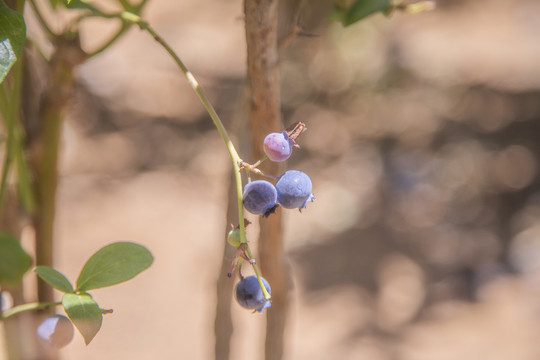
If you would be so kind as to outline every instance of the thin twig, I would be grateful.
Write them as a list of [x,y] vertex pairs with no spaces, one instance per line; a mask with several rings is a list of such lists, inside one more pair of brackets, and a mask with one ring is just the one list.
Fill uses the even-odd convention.
[[57,306],[63,304],[60,302],[36,302],[32,303],[29,303],[16,306],[4,312],[0,318],[0,321],[4,320],[10,317],[25,311],[39,310],[54,306]]
[[[243,209],[243,195],[242,182],[240,170],[240,164],[242,160],[239,156],[222,122],[210,101],[203,91],[195,77],[188,69],[175,52],[161,36],[151,27],[137,15],[129,12],[123,12],[120,17],[125,20],[136,24],[142,29],[148,32],[167,52],[173,59],[187,78],[188,82],[195,92],[204,106],[221,136],[226,146],[232,161],[233,171],[235,177],[239,218],[240,239],[241,243],[247,243],[245,235],[245,227]],[[263,283],[258,269],[256,265],[252,264],[253,269],[261,287],[262,292],[267,300],[271,298]],[[249,258],[253,260],[253,256],[249,247],[247,247],[246,252]]]
[[131,27],[131,24],[125,23],[127,22],[122,21],[122,24],[120,29],[112,37],[101,46],[88,54],[88,57],[92,57],[97,55],[101,53],[111,46],[114,43],[123,35],[125,34],[127,30]]

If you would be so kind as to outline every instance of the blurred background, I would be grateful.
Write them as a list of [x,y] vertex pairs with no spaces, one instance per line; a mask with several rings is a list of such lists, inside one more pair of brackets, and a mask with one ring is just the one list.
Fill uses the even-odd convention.
[[[536,0],[438,0],[435,11],[414,15],[397,13],[388,18],[378,14],[347,28],[329,20],[332,1],[282,1],[281,36],[285,37],[297,17],[307,36],[299,36],[281,50],[282,103],[284,126],[301,120],[308,127],[287,165],[311,175],[316,199],[304,212],[284,211],[286,249],[294,285],[287,328],[286,359],[453,360],[536,360],[540,358],[540,56],[540,2]],[[133,28],[117,45],[77,69],[77,90],[68,113],[63,136],[56,230],[57,242],[56,267],[74,281],[84,261],[100,247],[115,241],[132,241],[146,245],[156,258],[152,267],[130,282],[92,293],[101,307],[114,309],[114,314],[105,316],[102,330],[87,348],[79,336],[60,353],[64,359],[214,359],[214,327],[217,281],[227,278],[219,271],[224,250],[230,163],[225,147],[200,102],[166,53],[146,34]],[[145,17],[177,52],[201,83],[227,127],[234,129],[237,144],[245,137],[245,40],[241,0],[151,0]],[[232,357],[237,360],[262,358],[264,318],[232,303],[234,326]],[[107,22],[95,21],[82,30],[83,47],[94,48],[114,30]],[[248,227],[248,239],[257,239],[257,225]]]

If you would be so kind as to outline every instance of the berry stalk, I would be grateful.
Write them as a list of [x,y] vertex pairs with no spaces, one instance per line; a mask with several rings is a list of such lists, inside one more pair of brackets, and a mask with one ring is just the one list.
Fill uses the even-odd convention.
[[[247,243],[245,232],[245,227],[243,209],[243,193],[240,166],[243,162],[235,148],[222,122],[210,101],[203,91],[195,77],[188,69],[175,52],[159,34],[137,15],[127,11],[120,13],[119,17],[124,20],[138,25],[141,29],[147,31],[167,52],[173,59],[185,76],[210,116],[214,124],[221,136],[226,146],[232,161],[233,169],[236,185],[239,219],[240,243]],[[252,264],[253,269],[263,292],[265,299],[269,300],[270,296],[263,283],[256,265]],[[254,259],[248,245],[246,251],[249,258]]]

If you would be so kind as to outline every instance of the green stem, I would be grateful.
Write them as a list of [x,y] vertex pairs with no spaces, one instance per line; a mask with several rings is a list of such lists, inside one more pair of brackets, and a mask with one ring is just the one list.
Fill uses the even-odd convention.
[[6,92],[6,86],[7,82],[4,82],[0,88],[0,112],[3,117],[6,117],[9,106],[8,105],[9,103],[8,98]]
[[101,53],[108,48],[114,43],[123,35],[127,32],[126,31],[131,27],[128,25],[124,22],[123,21],[121,27],[117,33],[110,38],[110,39],[97,49],[90,53],[88,55],[89,58],[97,55]]
[[[235,177],[237,195],[240,238],[241,243],[247,243],[245,232],[245,227],[243,209],[243,194],[240,164],[242,161],[237,152],[222,122],[210,101],[201,88],[198,82],[193,75],[170,46],[163,40],[159,34],[137,15],[130,12],[124,12],[120,14],[123,20],[137,24],[142,29],[148,32],[168,53],[179,67],[185,76],[207,111],[224,142],[231,158]],[[256,276],[266,299],[270,299],[270,295],[262,282],[260,274],[255,264],[252,264]],[[248,245],[246,252],[250,259],[254,259]]]
[[122,7],[127,11],[132,11],[134,10],[134,6],[126,0],[118,0]]
[[6,152],[5,150],[4,161],[2,167],[2,172],[0,182],[0,218],[2,218],[4,198],[6,193],[7,185],[9,170],[11,166],[13,134],[13,121],[10,115],[5,120],[5,124],[7,135],[7,140],[5,144]]
[[37,19],[41,26],[43,28],[50,38],[55,38],[57,35],[54,33],[45,20],[42,15],[42,13],[35,2],[35,0],[29,0],[30,4],[35,14]]
[[[95,16],[103,18],[119,18],[122,20],[122,24],[119,30],[107,41],[101,46],[87,55],[90,58],[97,55],[101,53],[108,48],[118,40],[131,26],[134,22],[127,22],[122,18],[121,14],[115,13],[106,13],[94,6],[93,6],[88,9],[92,12],[90,14],[86,14],[77,19],[77,22],[79,22],[86,18]],[[134,13],[135,14],[139,14],[142,10],[146,4],[147,0],[141,0],[139,4],[133,5],[125,0],[118,0],[120,4],[126,12]]]
[[140,13],[142,9],[143,9],[146,4],[148,0],[141,0],[139,4],[135,5],[135,9],[136,9],[135,13]]
[[17,0],[17,11],[21,13],[22,14],[24,10],[25,0]]
[[61,302],[46,302],[42,303],[38,302],[29,303],[16,306],[6,311],[1,315],[0,320],[4,320],[10,317],[25,311],[41,310],[49,307],[61,305]]
[[12,148],[10,139],[13,135],[12,134],[12,127],[13,126],[9,125],[8,132],[8,139],[6,143],[6,151],[4,161],[2,166],[3,166],[0,185],[0,218],[2,218],[3,212],[3,204],[6,192],[7,186],[7,182],[10,166],[11,168],[11,158],[12,154],[10,149]]
[[11,92],[10,97],[6,92],[6,86],[2,86],[0,90],[0,105],[4,119],[4,125],[7,133],[6,150],[0,182],[0,219],[2,216],[2,212],[4,199],[7,188],[8,177],[13,159],[15,140],[15,127],[19,116],[20,94],[21,88],[22,64],[20,60],[13,66],[12,73],[12,85],[13,85],[9,91]]

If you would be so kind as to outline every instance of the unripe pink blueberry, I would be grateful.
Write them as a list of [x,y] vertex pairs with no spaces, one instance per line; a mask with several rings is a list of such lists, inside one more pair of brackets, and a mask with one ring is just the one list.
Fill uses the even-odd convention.
[[289,137],[285,131],[279,133],[271,133],[266,136],[264,140],[264,150],[269,159],[275,162],[282,162],[286,160],[290,157],[292,153],[292,149],[295,144],[293,140]]

